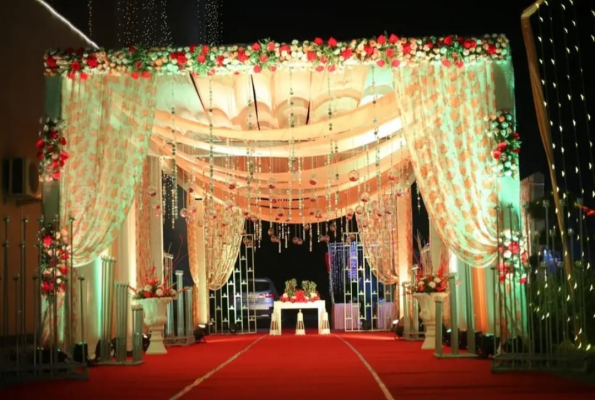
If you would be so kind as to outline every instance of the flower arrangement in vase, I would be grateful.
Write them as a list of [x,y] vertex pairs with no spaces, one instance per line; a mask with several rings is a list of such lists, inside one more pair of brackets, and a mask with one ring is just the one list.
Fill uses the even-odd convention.
[[171,298],[176,301],[179,292],[174,287],[173,285],[168,285],[169,277],[171,271],[167,271],[164,279],[160,280],[156,275],[156,267],[154,266],[149,269],[143,268],[139,273],[137,288],[130,286],[130,288],[133,292],[132,298],[135,300],[149,299],[154,298]]
[[421,243],[421,239],[419,236],[416,238],[420,254],[417,271],[414,284],[412,287],[412,293],[442,293],[448,291],[448,278],[446,274],[449,260],[447,256],[449,252],[443,252],[443,259],[441,260],[439,268],[435,271],[428,253],[429,251],[429,247],[424,248]]

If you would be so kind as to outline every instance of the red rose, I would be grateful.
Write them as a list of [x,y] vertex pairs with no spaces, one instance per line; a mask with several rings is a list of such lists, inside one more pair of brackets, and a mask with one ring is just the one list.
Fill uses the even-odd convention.
[[455,63],[455,65],[459,68],[463,67],[464,63],[464,61],[462,60],[457,60]]
[[324,56],[323,55],[320,59],[321,62],[325,64],[328,62],[328,57]]
[[386,37],[383,35],[379,35],[377,39],[377,43],[380,45],[384,45],[386,42]]
[[372,46],[368,45],[366,45],[365,47],[364,45],[364,50],[366,54],[366,55],[370,56],[373,55],[374,51],[374,48]]
[[55,171],[54,173],[53,171],[52,178],[55,180],[59,180],[61,176],[61,175],[59,171]]
[[391,65],[392,67],[396,67],[395,68],[400,66],[400,60],[392,60]]
[[444,38],[444,44],[448,46],[451,46],[453,44],[453,40],[452,36],[448,36]]
[[253,51],[260,51],[261,49],[261,45],[257,42],[255,42],[251,47]]
[[505,142],[500,142],[497,146],[498,150],[500,151],[504,151],[507,147],[507,143]]
[[204,54],[200,54],[197,56],[197,60],[200,64],[204,64],[206,61],[206,56]]
[[267,45],[267,49],[270,53],[271,52],[275,51],[276,46],[274,42],[269,42]]
[[141,69],[143,65],[144,64],[140,61],[137,61],[135,64],[136,69]]
[[334,65],[329,65],[328,67],[328,71],[330,72],[334,72],[336,70],[336,66]]
[[220,67],[223,66],[224,60],[224,56],[222,55],[218,55],[216,58],[215,63],[216,61],[216,65]]
[[261,54],[259,57],[259,59],[261,63],[265,63],[267,62],[269,58],[268,55],[264,54]]
[[353,54],[352,50],[349,48],[348,48],[344,50],[343,51],[341,54],[344,59],[347,60],[351,58]]
[[517,148],[513,150],[514,153],[519,154],[521,150],[520,148]]
[[500,160],[501,155],[502,155],[500,151],[496,150],[494,150],[492,154],[494,159],[498,160],[499,158]]
[[289,45],[282,45],[279,50],[280,50],[280,54],[283,55],[283,53],[286,53],[286,57],[287,56],[291,55],[291,49]]
[[521,285],[522,284],[526,284],[527,280],[527,279],[526,277],[522,277],[520,280]]
[[57,65],[57,61],[51,56],[47,58],[46,61],[47,66],[51,68],[55,68]]
[[208,45],[204,45],[203,44],[201,53],[206,55],[207,54],[209,53],[209,47]]
[[37,159],[41,160],[45,157],[44,156],[43,152],[38,152],[36,156],[37,158]]
[[86,60],[87,66],[89,66],[91,68],[95,68],[98,66],[98,62],[95,56],[91,56]]
[[71,63],[70,70],[73,72],[79,71],[81,68],[80,63],[77,61],[75,61]]
[[410,54],[411,52],[411,44],[409,42],[402,44],[403,53],[406,54]]
[[488,46],[487,53],[491,55],[495,54],[496,52],[496,46],[492,44],[489,44]]
[[513,134],[513,136],[515,139],[519,139],[520,138],[520,134],[516,132]]
[[317,45],[319,45],[319,46],[323,44],[323,40],[321,38],[317,37],[314,39],[314,43]]
[[189,47],[189,51],[190,53],[194,53],[197,47],[197,45],[192,45],[190,46]]
[[314,69],[318,72],[320,72],[324,71],[324,66],[320,65],[319,65]]
[[448,59],[443,59],[442,61],[442,65],[446,67],[449,67],[451,65],[451,61],[447,60]]
[[275,72],[277,69],[278,68],[274,65],[270,66],[269,65],[269,69],[271,72]]
[[387,49],[385,54],[386,54],[387,57],[392,59],[394,56],[394,49],[390,48],[388,49]]
[[43,148],[45,145],[45,143],[43,139],[39,139],[36,143],[36,147],[39,149],[43,149]]
[[394,35],[396,34],[391,34],[389,37],[389,43],[394,44],[399,40],[398,36]]
[[139,72],[135,71],[131,73],[131,77],[134,79],[138,79],[140,75]]
[[253,69],[254,72],[256,73],[260,73],[262,69],[260,65],[255,65]]
[[148,71],[143,71],[141,74],[142,77],[145,78],[149,78],[151,77],[151,73]]
[[328,40],[328,45],[332,48],[336,47],[337,45],[337,40],[332,37]]
[[60,144],[63,146],[67,144],[65,143],[67,143],[65,138],[63,137],[60,138]]
[[88,76],[86,73],[82,72],[81,72],[79,76],[81,80],[85,80],[89,77]]
[[310,62],[315,61],[317,58],[317,56],[315,52],[309,51],[307,53],[307,60]]
[[243,49],[239,49],[237,58],[241,63],[245,63],[249,58],[246,54],[245,50]]
[[386,63],[384,59],[380,59],[376,61],[378,62],[376,63],[378,67],[383,68],[386,64]]
[[129,52],[132,53],[136,52],[136,48],[134,46],[130,46],[129,48]]

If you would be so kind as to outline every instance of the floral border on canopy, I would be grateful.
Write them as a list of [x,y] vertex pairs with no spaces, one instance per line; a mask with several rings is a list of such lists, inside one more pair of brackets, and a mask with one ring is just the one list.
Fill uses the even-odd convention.
[[131,47],[119,50],[83,49],[50,50],[45,54],[44,62],[46,75],[62,75],[86,79],[90,73],[129,73],[133,78],[148,77],[155,73],[160,74],[181,73],[217,74],[247,71],[258,73],[265,69],[273,71],[291,65],[309,66],[316,71],[334,71],[350,65],[367,64],[396,67],[410,63],[429,61],[438,61],[447,66],[454,65],[461,67],[466,62],[473,62],[480,59],[497,60],[507,59],[510,55],[508,39],[503,35],[495,34],[477,38],[454,35],[419,37],[400,37],[394,34],[383,34],[373,38],[352,40],[344,42],[331,37],[327,41],[317,37],[312,41],[293,41],[289,43],[276,42],[269,39],[257,41],[251,45],[213,46],[204,45],[198,46],[150,48]]

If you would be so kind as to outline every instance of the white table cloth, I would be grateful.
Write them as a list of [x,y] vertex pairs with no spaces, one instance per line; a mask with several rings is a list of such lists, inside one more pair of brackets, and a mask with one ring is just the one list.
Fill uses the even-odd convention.
[[[304,302],[296,303],[277,301],[274,302],[274,308],[273,312],[277,319],[278,328],[279,332],[278,334],[282,334],[282,311],[285,310],[317,309],[318,325],[318,333],[321,334],[322,320],[323,315],[322,314],[326,311],[325,306],[325,300],[318,300],[313,302]],[[275,334],[272,331],[271,334]]]
[[[359,326],[359,315],[360,311],[357,304],[346,303],[337,303],[333,305],[333,329],[340,330],[357,330]],[[377,314],[378,316],[377,329],[384,330],[388,330],[392,329],[393,313],[395,307],[394,303],[391,302],[387,303],[381,303],[377,305]],[[345,321],[345,315],[352,318]]]

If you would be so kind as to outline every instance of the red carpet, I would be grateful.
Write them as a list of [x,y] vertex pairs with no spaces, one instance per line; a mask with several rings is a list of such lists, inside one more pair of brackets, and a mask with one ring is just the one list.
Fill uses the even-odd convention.
[[421,351],[421,342],[396,341],[392,334],[383,333],[375,334],[351,334],[346,333],[338,335],[355,347],[376,372],[396,399],[415,399],[420,400],[441,399],[459,399],[463,400],[484,399],[514,400],[519,399],[555,399],[559,400],[582,399],[594,399],[595,388],[550,375],[513,373],[507,374],[491,374],[490,369],[490,361],[474,359],[436,359],[431,351]]
[[81,400],[132,399],[155,400],[166,400],[194,381],[207,373],[257,340],[261,335],[209,336],[207,344],[200,344],[187,347],[170,347],[166,356],[145,356],[145,363],[140,366],[121,367],[103,366],[90,369],[90,378],[86,381],[74,381],[66,380],[41,382],[0,390],[0,399],[18,399],[29,400],[39,398],[46,400],[62,400],[66,399]]
[[267,398],[289,400],[318,399],[352,399],[383,400],[385,397],[371,375],[354,352],[335,336],[320,336],[316,335],[296,336],[289,333],[282,336],[270,336],[262,340],[227,367],[199,386],[183,399],[199,398],[204,399],[230,400],[243,399],[249,400]]
[[[191,386],[180,399],[234,400],[271,398],[287,400],[318,399],[412,400],[447,399],[473,400],[477,398],[505,400],[550,399],[593,399],[595,388],[549,375],[510,374],[496,375],[490,373],[490,361],[469,359],[436,360],[430,351],[420,351],[421,342],[395,341],[390,333],[345,334],[319,336],[310,331],[307,336],[297,337],[287,330],[282,337],[256,335],[240,336],[209,336],[209,343],[186,347],[170,348],[168,356],[146,356],[144,365],[136,367],[98,367],[90,370],[90,380],[81,382],[67,381],[40,382],[0,390],[0,399],[30,399],[41,398],[45,400],[82,399],[120,399],[169,400]],[[355,352],[342,339],[352,345],[379,378],[380,384]],[[382,391],[380,386],[385,384],[388,394]]]

